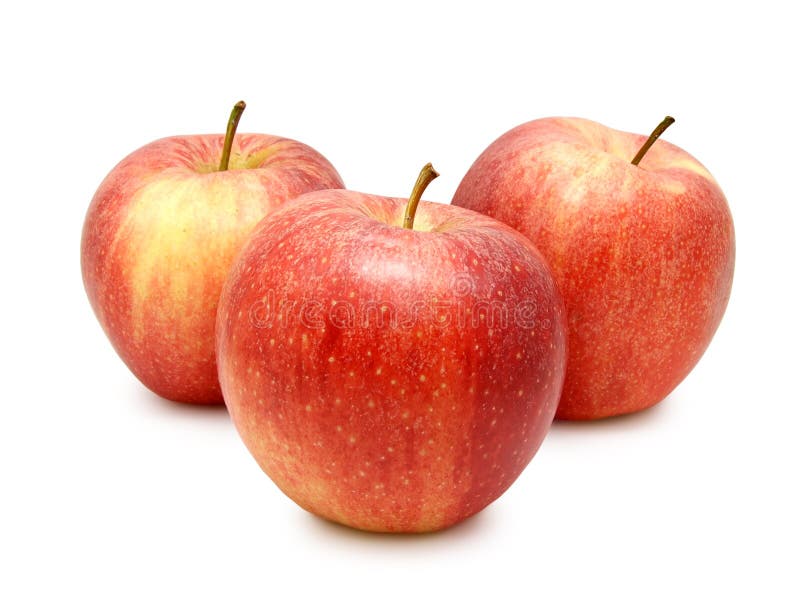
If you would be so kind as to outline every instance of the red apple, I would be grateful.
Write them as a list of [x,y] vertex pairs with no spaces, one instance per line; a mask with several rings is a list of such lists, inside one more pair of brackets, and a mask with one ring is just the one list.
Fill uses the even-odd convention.
[[673,121],[668,117],[649,138],[608,128],[591,121],[574,118],[547,118],[526,123],[509,131],[489,146],[471,167],[456,192],[452,203],[488,214],[518,229],[533,241],[552,267],[567,308],[570,351],[564,389],[556,417],[566,419],[594,419],[642,410],[661,401],[684,379],[705,351],[722,318],[730,294],[734,265],[734,228],[726,199],[713,177],[696,159],[674,145],[655,139]]
[[552,421],[562,384],[566,336],[562,302],[548,267],[529,241],[513,229],[483,215],[448,205],[423,202],[413,217],[422,189],[435,174],[427,165],[409,201],[334,189],[307,194],[263,219],[237,259],[223,291],[217,323],[217,352],[221,384],[230,414],[247,447],[270,478],[300,506],[321,517],[368,531],[414,532],[442,529],[476,513],[503,493],[533,457]]
[[311,148],[293,140],[263,134],[233,134],[245,103],[238,103],[232,114],[227,135],[199,135],[164,138],[142,147],[121,161],[103,181],[92,200],[84,224],[81,251],[82,278],[91,304],[110,341],[127,366],[153,392],[168,399],[193,403],[222,403],[215,362],[214,324],[220,291],[233,258],[259,219],[285,201],[307,191],[343,186],[340,177],[327,160]]

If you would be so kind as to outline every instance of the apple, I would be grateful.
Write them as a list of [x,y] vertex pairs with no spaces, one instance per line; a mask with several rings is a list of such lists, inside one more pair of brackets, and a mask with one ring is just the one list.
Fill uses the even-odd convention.
[[556,417],[562,419],[589,420],[639,411],[660,402],[686,377],[705,351],[722,318],[731,290],[735,254],[733,221],[723,192],[706,168],[684,150],[656,138],[675,120],[668,116],[649,137],[614,130],[591,121],[577,118],[544,118],[518,126],[497,139],[477,159],[459,185],[452,204],[486,213],[512,226],[531,239],[550,264],[567,307],[570,350],[564,389]]
[[118,354],[145,386],[162,397],[181,402],[209,404],[223,402],[216,372],[214,326],[220,291],[233,258],[254,226],[263,216],[287,200],[308,191],[344,186],[338,174],[326,159],[310,147],[292,140],[263,134],[234,134],[245,103],[239,102],[232,111],[227,135],[195,135],[164,138],[145,145],[121,161],[102,182],[87,210],[81,244],[81,263],[84,286],[97,318]]
[[517,231],[481,214],[447,205],[419,201],[423,188],[437,174],[427,164],[408,201],[338,189],[308,193],[269,215],[258,225],[233,266],[221,297],[217,325],[217,351],[220,379],[228,410],[242,439],[263,470],[298,505],[319,516],[359,529],[392,532],[421,532],[445,528],[481,510],[509,487],[537,451],[552,421],[563,381],[566,336],[564,310],[553,276],[533,245]]

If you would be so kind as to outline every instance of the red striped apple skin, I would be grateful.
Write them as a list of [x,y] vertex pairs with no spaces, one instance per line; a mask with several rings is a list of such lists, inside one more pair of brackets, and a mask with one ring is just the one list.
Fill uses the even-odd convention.
[[134,374],[153,392],[171,400],[193,403],[223,403],[215,363],[214,326],[219,295],[232,260],[257,222],[276,206],[306,191],[343,186],[341,179],[328,161],[310,147],[285,138],[256,134],[236,135],[229,170],[216,171],[225,137],[221,135],[201,135],[165,138],[144,146],[121,161],[102,182],[89,207],[84,224],[81,248],[81,265],[85,288],[94,312],[116,351]]
[[550,426],[562,386],[566,345],[564,307],[549,269],[530,242],[511,228],[477,213],[445,205],[421,202],[413,230],[401,228],[406,200],[335,190],[306,194],[263,220],[237,259],[223,291],[217,323],[217,344],[220,380],[230,414],[247,447],[268,476],[296,503],[316,515],[359,529],[393,532],[421,532],[445,528],[481,510],[504,492],[533,457]]
[[733,221],[724,194],[708,171],[686,151],[659,139],[637,167],[630,163],[647,137],[618,131],[581,118],[549,118],[528,122],[506,133],[488,147],[471,167],[454,195],[453,204],[479,211],[509,224],[530,238],[548,261],[554,273],[567,308],[570,348],[566,379],[556,418],[586,420],[636,412],[660,402],[687,376],[707,348],[723,316],[731,291],[735,252]]

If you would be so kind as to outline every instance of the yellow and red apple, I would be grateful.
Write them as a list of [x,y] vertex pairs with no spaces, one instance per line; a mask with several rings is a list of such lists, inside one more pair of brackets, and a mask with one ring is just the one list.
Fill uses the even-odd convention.
[[547,118],[529,122],[507,132],[488,147],[472,165],[456,192],[452,203],[498,218],[528,236],[548,261],[558,283],[567,308],[570,350],[564,389],[556,417],[567,419],[593,419],[638,411],[658,403],[678,385],[697,363],[718,327],[730,295],[734,266],[734,227],[724,194],[706,167],[682,149],[656,138],[671,122],[669,118],[649,137],[614,130],[588,120],[573,118]]
[[423,202],[416,208],[423,186],[434,174],[426,169],[409,201],[342,190],[308,193],[269,215],[258,225],[233,266],[221,298],[217,324],[217,354],[221,385],[233,422],[259,465],[290,498],[314,514],[357,528],[376,531],[415,532],[441,529],[472,515],[500,496],[534,456],[551,423],[561,390],[566,359],[564,307],[549,268],[528,239],[495,219],[457,207]]
[[102,182],[92,201],[85,219],[81,248],[81,264],[85,288],[96,315],[118,354],[144,385],[163,398],[190,403],[222,403],[215,360],[214,324],[220,291],[233,258],[260,218],[286,201],[307,191],[343,187],[340,177],[328,161],[312,148],[292,140],[263,134],[233,134],[244,103],[239,103],[233,112],[227,135],[193,135],[161,139],[140,148],[121,161]]

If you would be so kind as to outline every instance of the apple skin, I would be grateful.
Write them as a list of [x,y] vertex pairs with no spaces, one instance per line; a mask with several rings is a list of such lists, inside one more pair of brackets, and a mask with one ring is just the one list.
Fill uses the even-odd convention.
[[735,257],[734,227],[726,200],[716,181],[698,161],[680,148],[658,139],[637,167],[630,163],[647,137],[615,130],[588,120],[573,118],[547,118],[529,122],[507,132],[488,147],[473,164],[454,195],[453,204],[479,211],[505,222],[529,237],[549,262],[567,307],[570,350],[564,389],[556,417],[562,419],[587,420],[635,412],[659,403],[686,377],[705,351],[723,316],[731,290]]
[[401,228],[406,200],[336,190],[308,193],[268,216],[258,226],[235,263],[223,291],[217,323],[217,347],[220,378],[228,410],[244,442],[267,475],[297,504],[318,516],[359,529],[390,532],[425,532],[447,527],[481,510],[505,491],[534,456],[552,421],[563,382],[566,338],[564,307],[549,269],[531,243],[515,230],[483,215],[448,205],[420,202],[413,230]]
[[331,163],[310,147],[292,140],[261,134],[235,135],[229,170],[216,171],[225,137],[221,135],[200,135],[163,138],[140,148],[121,161],[102,182],[91,203],[85,219],[81,247],[81,265],[85,289],[98,320],[120,357],[145,386],[160,396],[175,401],[204,404],[223,403],[216,370],[214,326],[219,295],[232,260],[257,222],[272,209],[303,192],[344,185]]

